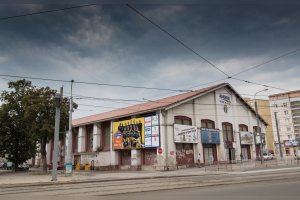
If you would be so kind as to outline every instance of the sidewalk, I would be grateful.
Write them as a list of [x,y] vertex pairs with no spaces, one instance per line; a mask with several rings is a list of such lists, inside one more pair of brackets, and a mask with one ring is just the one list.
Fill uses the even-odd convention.
[[270,169],[290,167],[299,167],[298,163],[273,160],[275,161],[267,161],[262,164],[258,161],[250,162],[246,162],[234,164],[228,164],[207,166],[200,168],[193,168],[179,169],[175,171],[144,171],[146,170],[138,171],[104,171],[82,172],[76,172],[71,176],[65,176],[61,171],[57,178],[57,182],[52,182],[50,173],[46,174],[42,174],[39,169],[32,169],[28,172],[20,172],[14,173],[10,171],[0,170],[0,187],[6,187],[14,185],[40,185],[55,184],[72,183],[89,182],[102,181],[125,180],[135,179],[158,178],[174,177],[187,176],[203,176],[215,174],[229,174],[232,172],[239,172],[252,171],[260,169]]

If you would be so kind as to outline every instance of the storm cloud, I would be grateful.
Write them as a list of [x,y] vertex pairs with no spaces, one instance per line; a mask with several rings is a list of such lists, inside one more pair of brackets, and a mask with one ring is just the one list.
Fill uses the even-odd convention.
[[[226,77],[199,57],[189,51],[177,42],[130,9],[125,5],[111,5],[107,4],[24,17],[0,21],[0,64],[1,74],[5,74],[69,80],[116,84],[178,89],[194,89],[207,86],[202,84],[221,79]],[[300,48],[300,4],[273,5],[257,4],[211,4],[179,5],[134,5],[138,10],[182,41],[201,55],[230,75],[291,51]],[[291,90],[298,89],[299,77],[299,52],[237,76],[238,78]],[[80,95],[110,98],[133,99],[154,99],[173,94],[165,91],[135,89],[90,85],[74,84],[74,93]],[[0,17],[4,17],[71,6],[69,5],[0,5]],[[122,106],[128,105],[128,103],[113,102],[77,99],[77,103],[103,106],[107,108],[79,106],[79,110],[74,113],[74,118],[101,112]],[[219,82],[229,82],[239,92],[246,95],[252,95],[263,87],[228,79]],[[63,84],[66,96],[70,93],[70,84],[56,82],[32,80],[36,86],[49,86],[57,90]],[[7,77],[0,80],[0,90],[7,90]],[[282,92],[281,90],[271,89],[265,95]],[[8,78],[12,80],[17,78]]]

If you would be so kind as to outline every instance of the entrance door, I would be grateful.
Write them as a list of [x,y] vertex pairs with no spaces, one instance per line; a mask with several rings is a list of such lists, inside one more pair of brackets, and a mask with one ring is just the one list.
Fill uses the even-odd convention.
[[122,150],[121,153],[121,165],[131,165],[131,150]]
[[217,152],[216,145],[205,145],[203,146],[204,160],[205,164],[215,164],[213,163],[217,161]]
[[228,148],[226,152],[227,153],[227,157],[230,163],[232,163],[233,160],[235,160],[235,149],[233,148]]
[[211,147],[207,147],[205,148],[204,149],[204,161],[206,165],[211,164],[212,164],[211,161],[211,159],[213,155],[213,148]]
[[242,147],[242,151],[243,159],[246,160],[251,159],[250,146],[251,145],[243,145]]

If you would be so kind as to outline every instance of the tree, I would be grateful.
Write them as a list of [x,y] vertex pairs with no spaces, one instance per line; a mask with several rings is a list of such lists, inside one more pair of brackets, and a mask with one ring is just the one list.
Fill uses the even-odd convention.
[[30,134],[30,123],[26,117],[26,110],[29,108],[26,104],[30,89],[33,89],[30,82],[24,80],[20,81],[14,82],[9,82],[9,87],[12,91],[8,92],[4,91],[1,96],[2,103],[0,111],[0,156],[5,157],[10,161],[12,161],[15,165],[15,170],[19,169],[18,168],[18,164],[21,164],[33,156],[36,145],[34,136]]
[[[14,106],[22,110],[22,114],[14,115],[12,121],[7,122],[7,125],[16,124],[16,121],[21,121],[24,123],[20,126],[16,126],[17,131],[18,130],[22,129],[22,133],[28,139],[23,141],[27,142],[21,150],[26,149],[29,143],[30,148],[29,153],[26,157],[28,159],[34,155],[38,145],[41,153],[43,172],[47,173],[46,149],[46,145],[54,136],[55,115],[54,96],[56,91],[48,87],[39,88],[32,86],[30,81],[22,80],[14,82],[9,82],[9,88],[15,90],[10,92],[3,92],[1,97],[4,102],[3,107],[7,107],[6,113],[15,113]],[[67,129],[69,114],[68,116],[69,100],[63,97],[61,105],[61,113],[60,132],[65,133]],[[2,137],[6,138],[9,144],[17,138],[21,133],[16,134],[16,130],[10,131],[14,134],[5,134],[9,129],[7,128],[0,131]],[[5,119],[5,112],[1,110],[0,121]],[[18,103],[14,100],[18,98],[22,99],[22,103]],[[60,138],[64,138],[64,134],[60,134]],[[2,151],[0,146],[0,151],[7,154],[7,151]],[[16,151],[12,145],[11,151]],[[75,103],[73,105],[76,110],[77,106]],[[21,163],[25,161],[19,161],[13,161]],[[25,88],[22,90],[18,89],[20,88]],[[1,146],[5,147],[5,143]],[[27,127],[23,129],[22,126]]]

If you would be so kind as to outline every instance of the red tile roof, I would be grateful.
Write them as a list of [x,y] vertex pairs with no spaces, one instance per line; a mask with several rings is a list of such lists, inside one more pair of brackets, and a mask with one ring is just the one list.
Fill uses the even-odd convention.
[[132,115],[144,113],[158,110],[164,108],[168,107],[174,104],[179,103],[192,97],[197,96],[212,90],[228,85],[227,83],[223,83],[216,85],[190,92],[188,92],[181,94],[161,99],[153,101],[122,108],[107,112],[89,116],[73,120],[73,126],[78,126],[92,123],[96,122],[105,121],[113,119],[120,118]]

